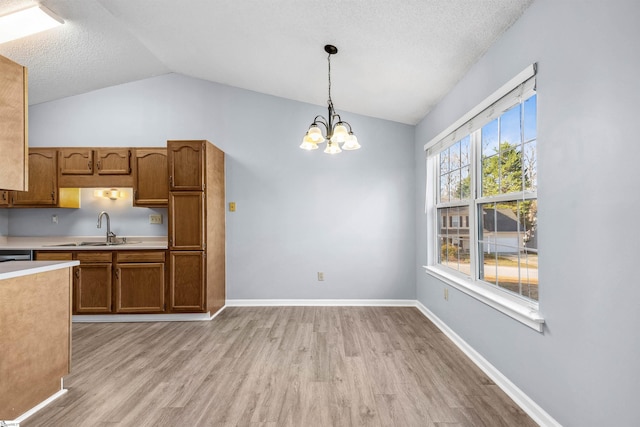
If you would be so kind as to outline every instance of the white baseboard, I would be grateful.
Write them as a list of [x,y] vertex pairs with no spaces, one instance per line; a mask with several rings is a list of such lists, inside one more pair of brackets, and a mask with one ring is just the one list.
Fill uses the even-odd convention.
[[357,300],[355,299],[239,299],[229,300],[226,300],[226,306],[231,307],[276,306],[387,306],[410,307],[415,307],[416,300],[396,300],[374,299]]
[[5,425],[8,427],[19,427],[19,424],[35,413],[66,393],[67,393],[67,389],[63,389],[62,379],[61,381],[61,389],[53,395],[21,415],[17,418],[13,420],[6,420],[3,425]]
[[118,323],[141,322],[171,322],[175,321],[179,322],[192,321],[207,321],[211,320],[221,313],[226,306],[225,306],[212,315],[208,312],[204,313],[181,313],[159,314],[125,314],[103,315],[72,315],[72,323]]
[[415,301],[415,306],[430,320],[468,357],[525,412],[537,423],[541,426],[550,427],[561,427],[561,425],[520,389],[472,347],[451,329],[439,318],[419,301]]

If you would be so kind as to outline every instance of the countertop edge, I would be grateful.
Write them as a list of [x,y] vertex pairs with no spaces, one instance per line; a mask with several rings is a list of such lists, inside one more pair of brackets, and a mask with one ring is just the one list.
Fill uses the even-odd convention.
[[0,263],[0,280],[3,280],[12,278],[26,276],[51,271],[59,269],[73,267],[79,265],[79,261],[11,261],[4,263]]

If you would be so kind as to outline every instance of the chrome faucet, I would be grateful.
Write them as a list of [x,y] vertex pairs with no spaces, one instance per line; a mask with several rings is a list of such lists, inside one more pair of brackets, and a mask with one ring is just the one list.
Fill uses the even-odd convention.
[[98,217],[97,228],[101,228],[102,222],[102,217],[106,215],[107,223],[106,238],[106,242],[107,244],[111,244],[115,242],[116,237],[115,233],[111,232],[110,227],[110,219],[109,214],[105,211],[103,211],[99,213]]

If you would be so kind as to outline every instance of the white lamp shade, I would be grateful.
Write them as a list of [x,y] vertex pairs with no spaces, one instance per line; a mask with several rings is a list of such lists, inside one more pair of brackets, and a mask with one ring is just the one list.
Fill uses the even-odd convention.
[[317,143],[313,141],[309,135],[310,134],[306,134],[303,139],[303,141],[301,145],[300,144],[300,148],[307,150],[313,150],[318,149],[318,147]]
[[331,141],[327,144],[326,150],[325,148],[324,153],[331,154],[337,154],[341,152],[340,146],[336,143]]
[[334,127],[333,132],[333,134],[331,140],[335,142],[342,143],[344,142],[346,138],[349,134],[347,128],[343,125],[339,123]]
[[315,144],[324,142],[325,139],[320,128],[316,125],[312,125],[309,129],[307,133],[307,134]]
[[345,142],[342,147],[343,150],[356,150],[362,147],[359,144],[356,136],[352,133],[351,133],[346,137]]

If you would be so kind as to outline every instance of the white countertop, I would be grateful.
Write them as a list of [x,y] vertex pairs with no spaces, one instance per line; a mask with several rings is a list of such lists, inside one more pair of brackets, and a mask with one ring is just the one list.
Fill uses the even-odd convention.
[[79,261],[11,261],[9,262],[4,262],[0,263],[0,280],[29,275],[49,271],[76,266],[79,265]]
[[127,243],[125,244],[102,246],[75,246],[70,244],[82,242],[105,242],[105,236],[49,236],[47,237],[2,237],[0,240],[0,250],[51,250],[72,251],[121,250],[166,250],[168,247],[167,236],[117,236],[127,238]]

